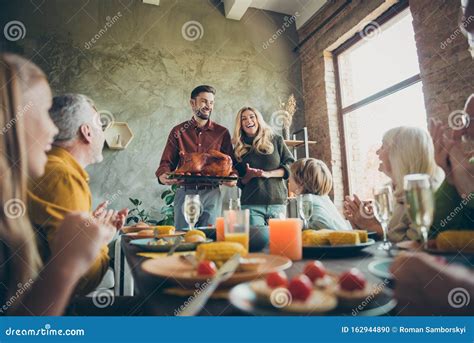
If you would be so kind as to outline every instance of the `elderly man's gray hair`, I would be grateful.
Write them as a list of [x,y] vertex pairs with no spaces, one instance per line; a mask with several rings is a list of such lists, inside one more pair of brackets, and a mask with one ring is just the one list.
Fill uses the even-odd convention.
[[55,143],[58,143],[70,141],[76,138],[81,125],[88,123],[92,123],[93,118],[86,114],[91,107],[95,108],[94,102],[87,96],[80,94],[74,94],[70,93],[54,97],[51,109],[49,111],[50,117],[58,128],[59,132],[55,138]]

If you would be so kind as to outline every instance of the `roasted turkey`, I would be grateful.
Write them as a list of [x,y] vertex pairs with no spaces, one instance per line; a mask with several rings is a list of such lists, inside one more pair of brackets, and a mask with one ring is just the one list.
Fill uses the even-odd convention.
[[175,171],[176,174],[187,174],[211,176],[229,176],[232,170],[232,160],[230,156],[215,150],[211,150],[206,153],[180,153],[180,160],[177,168]]

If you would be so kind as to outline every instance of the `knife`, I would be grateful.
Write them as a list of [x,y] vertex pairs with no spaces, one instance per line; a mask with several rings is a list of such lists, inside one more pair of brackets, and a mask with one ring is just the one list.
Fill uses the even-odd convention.
[[235,254],[232,258],[227,261],[218,271],[206,288],[190,302],[186,308],[177,315],[180,316],[193,316],[199,313],[209,298],[221,282],[222,282],[230,278],[238,267],[240,263],[240,254]]

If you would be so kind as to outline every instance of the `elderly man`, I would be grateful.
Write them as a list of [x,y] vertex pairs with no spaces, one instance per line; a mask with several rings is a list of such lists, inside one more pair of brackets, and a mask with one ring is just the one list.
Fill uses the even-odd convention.
[[[85,169],[88,165],[101,162],[103,158],[102,150],[105,139],[98,114],[91,99],[83,95],[77,94],[67,94],[53,98],[53,104],[50,110],[50,116],[59,130],[54,142],[52,150],[48,154],[48,160],[44,176],[31,182],[29,186],[29,207],[31,219],[38,231],[40,250],[43,258],[47,258],[49,254],[49,245],[66,213],[76,211],[91,211],[92,202],[90,189],[88,183],[89,177]],[[87,294],[98,286],[109,266],[108,246],[104,246],[99,256],[91,268],[78,285],[77,294]],[[115,223],[117,228],[121,227],[129,210],[125,209],[115,214]],[[104,202],[92,213],[96,216],[106,209],[108,203]]]

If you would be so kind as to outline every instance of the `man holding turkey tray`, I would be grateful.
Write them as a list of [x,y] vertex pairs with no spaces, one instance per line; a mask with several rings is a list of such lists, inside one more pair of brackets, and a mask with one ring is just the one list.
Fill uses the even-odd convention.
[[[191,91],[190,104],[193,114],[191,119],[175,126],[170,132],[156,175],[160,184],[169,185],[178,184],[174,205],[174,222],[177,229],[188,227],[185,219],[183,206],[187,195],[189,200],[199,198],[200,206],[196,213],[190,208],[187,219],[196,222],[196,226],[205,226],[215,223],[216,217],[220,215],[222,206],[221,192],[219,187],[220,183],[232,188],[236,184],[237,174],[233,168],[233,150],[230,133],[226,128],[210,120],[214,105],[215,88],[207,85],[200,85]],[[193,215],[199,218],[188,218]]]

